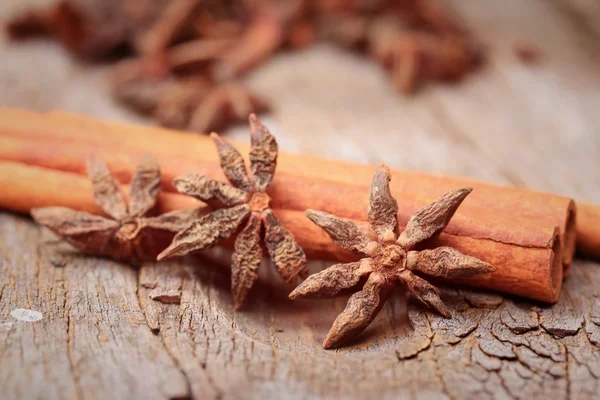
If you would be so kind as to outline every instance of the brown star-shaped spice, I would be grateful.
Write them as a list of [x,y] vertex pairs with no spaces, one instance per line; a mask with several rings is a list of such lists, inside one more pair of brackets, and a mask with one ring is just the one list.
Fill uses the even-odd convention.
[[256,279],[258,267],[262,258],[261,237],[261,227],[264,226],[264,241],[269,254],[279,273],[287,284],[296,285],[298,277],[306,278],[307,274],[307,262],[304,252],[289,232],[281,224],[269,206],[270,199],[266,191],[275,173],[278,150],[278,146],[274,137],[254,114],[250,114],[249,119],[251,131],[251,150],[249,155],[252,174],[252,179],[248,175],[244,161],[240,153],[230,144],[222,139],[215,133],[210,134],[217,146],[222,169],[232,186],[202,175],[190,174],[175,179],[174,184],[179,192],[199,199],[217,209],[194,222],[186,229],[176,235],[171,245],[158,256],[159,260],[169,257],[186,255],[190,252],[210,248],[221,240],[232,236],[246,219],[246,225],[239,234],[235,242],[232,264],[232,290],[234,298],[234,307],[238,310]]
[[433,237],[444,229],[463,200],[471,192],[470,188],[459,189],[447,193],[412,216],[404,232],[398,236],[397,216],[398,206],[389,189],[390,173],[388,168],[382,165],[376,171],[372,184],[368,214],[373,235],[360,229],[353,221],[341,219],[325,212],[307,210],[307,216],[328,233],[334,242],[345,249],[365,255],[360,261],[344,264],[337,264],[309,277],[290,294],[290,298],[333,296],[344,290],[357,286],[361,281],[366,280],[362,290],[351,296],[344,311],[337,317],[323,344],[325,348],[335,347],[357,336],[370,324],[392,292],[397,282],[403,283],[412,295],[426,305],[433,308],[446,317],[450,317],[450,313],[441,300],[439,290],[419,275],[421,273],[435,277],[453,278],[469,276],[494,271],[492,266],[478,259],[463,254],[449,247],[442,247],[419,251],[413,250],[417,244]]
[[224,83],[216,86],[206,94],[203,100],[199,103],[191,114],[189,125],[189,130],[196,132],[204,133],[216,129],[220,129],[234,122],[238,122],[243,121],[250,113],[261,113],[268,110],[268,106],[244,86],[238,83]]
[[147,216],[155,207],[161,179],[159,165],[153,157],[148,155],[143,157],[135,172],[130,189],[130,203],[128,207],[120,185],[103,162],[92,156],[87,159],[88,175],[92,182],[94,201],[111,219],[64,207],[49,207],[32,209],[31,214],[35,221],[47,227],[75,247],[83,252],[110,257],[136,264],[144,260],[155,260],[158,253],[167,246],[177,232],[183,229],[202,214],[202,209],[179,210],[153,217]]
[[268,105],[240,82],[212,82],[204,76],[193,74],[186,76],[178,76],[173,70],[205,57],[214,57],[224,48],[220,41],[201,40],[196,43],[182,44],[164,54],[156,54],[122,62],[113,67],[110,74],[112,90],[117,99],[142,113],[152,115],[159,124],[173,129],[185,129],[201,133],[205,133],[220,129],[232,123],[238,123],[245,120],[250,113],[261,113],[269,110]]

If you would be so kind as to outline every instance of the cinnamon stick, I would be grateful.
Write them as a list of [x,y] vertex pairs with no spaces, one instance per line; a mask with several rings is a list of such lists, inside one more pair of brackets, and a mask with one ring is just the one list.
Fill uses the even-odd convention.
[[[560,241],[557,228],[551,235],[550,247],[531,247],[500,243],[492,240],[442,233],[432,246],[451,246],[462,252],[479,258],[493,264],[496,268],[496,272],[460,281],[468,285],[491,289],[548,302],[556,302],[562,282],[562,268],[560,256]],[[87,179],[79,174],[66,172],[19,163],[2,161],[0,165],[0,207],[27,214],[31,208],[47,206],[63,206],[100,214],[100,210],[93,202],[91,185]],[[305,217],[303,212],[286,209],[274,209],[282,224],[291,231],[310,258],[322,258],[348,261],[356,258],[335,245],[324,232]],[[162,193],[159,197],[159,212],[168,212],[177,209],[196,207],[200,204],[197,200],[174,193]],[[231,247],[234,242],[230,240],[222,243]],[[363,222],[362,226],[366,229],[368,225]]]
[[[86,143],[76,142],[57,143],[43,137],[34,139],[14,136],[3,136],[0,131],[0,159],[25,163],[84,175],[86,170],[84,160],[86,155],[98,153],[121,182],[129,182],[141,153],[117,152]],[[302,212],[308,208],[313,208],[356,220],[366,220],[366,212],[368,204],[368,186],[291,174],[278,171],[270,191],[272,199],[271,204],[274,208],[294,210]],[[448,233],[482,239],[491,239],[505,243],[536,247],[549,247],[556,224],[545,224],[532,217],[518,215],[518,223],[504,214],[495,214],[488,209],[472,202],[465,201],[446,229]],[[175,191],[171,183],[174,178],[187,172],[202,172],[226,180],[220,168],[207,167],[199,169],[196,163],[182,157],[178,159],[168,158],[160,159],[164,190]],[[402,193],[402,198],[398,198],[400,209],[398,216],[400,224],[405,224],[412,215],[425,204],[432,201],[435,197],[416,196],[412,193]]]
[[[151,153],[159,160],[163,173],[165,189],[174,191],[170,183],[174,177],[190,172],[200,172],[219,179],[224,179],[212,141],[208,137],[158,128],[137,126],[101,121],[62,112],[40,113],[10,109],[0,109],[0,136],[4,142],[0,146],[0,159],[25,162],[84,174],[82,152],[97,152],[111,167],[124,183],[129,180],[140,154]],[[556,195],[494,185],[460,177],[439,176],[407,171],[393,170],[390,189],[399,203],[399,223],[404,224],[415,211],[447,191],[468,185],[475,188],[446,230],[453,234],[491,240],[501,243],[543,248],[552,247],[551,232],[558,226],[561,241],[559,252],[565,267],[571,264],[575,249],[575,205],[571,199]],[[368,190],[374,167],[366,165],[280,153],[276,177],[270,189],[273,207],[303,211],[308,208],[320,209],[346,218],[365,219]],[[243,153],[247,153],[249,147],[240,143],[234,144]]]
[[583,255],[597,259],[600,258],[600,206],[594,204],[583,202],[578,202],[577,227],[577,250]]

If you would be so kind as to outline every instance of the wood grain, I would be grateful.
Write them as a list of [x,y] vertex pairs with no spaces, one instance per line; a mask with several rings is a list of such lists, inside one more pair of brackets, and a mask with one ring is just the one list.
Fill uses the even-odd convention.
[[[50,236],[42,239],[39,229],[32,229],[31,223],[3,214],[0,218],[0,251],[3,255],[0,274],[2,278],[0,308],[4,325],[0,337],[1,364],[7,366],[0,375],[0,387],[8,398],[70,398],[95,397],[108,390],[113,398],[140,397],[159,399],[181,397],[187,393],[187,382],[185,376],[146,323],[145,315],[137,299],[137,272],[129,267],[102,260],[57,252],[56,241]],[[22,322],[6,316],[17,307],[42,312],[42,319],[37,322]]]
[[[597,374],[600,367],[600,301],[600,267],[578,261],[555,307],[544,307],[487,293],[444,289],[443,297],[455,318],[448,320],[428,312],[412,301],[404,307],[402,293],[397,293],[358,342],[338,351],[324,351],[320,344],[336,314],[343,309],[346,298],[293,302],[285,298],[289,290],[270,268],[262,268],[257,287],[251,292],[247,307],[240,313],[233,312],[229,290],[228,252],[211,252],[206,258],[145,265],[137,272],[124,264],[78,255],[25,218],[2,214],[0,218],[0,249],[5,256],[1,265],[0,329],[0,362],[11,367],[0,374],[3,398],[166,398],[273,398],[285,393],[287,398],[325,397],[390,398],[421,396],[440,398],[513,398],[549,396],[556,398],[595,398],[600,387]],[[44,317],[39,322],[21,322],[4,317],[17,307],[40,311]]]

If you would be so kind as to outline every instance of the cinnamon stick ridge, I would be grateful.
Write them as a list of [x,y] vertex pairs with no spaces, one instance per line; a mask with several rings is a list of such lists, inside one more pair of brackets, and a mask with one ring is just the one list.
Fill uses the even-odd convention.
[[[501,243],[496,241],[443,233],[430,245],[435,246],[451,246],[464,253],[481,259],[494,265],[496,272],[459,281],[470,286],[490,289],[547,302],[555,302],[558,298],[562,281],[562,265],[560,257],[560,241],[557,229],[553,232],[550,247],[532,247]],[[0,161],[0,170],[0,207],[27,214],[32,208],[48,206],[63,206],[102,215],[101,211],[93,201],[91,184],[88,179],[78,174],[12,162]],[[346,261],[356,260],[356,257],[333,244],[325,232],[305,217],[303,212],[286,209],[273,209],[282,224],[290,230],[310,258],[332,259]],[[159,196],[158,211],[162,213],[178,209],[198,207],[202,202],[179,194],[162,192]],[[233,240],[228,240],[221,244],[233,247]],[[367,230],[367,223],[361,222],[360,226]]]
[[[18,161],[84,174],[83,153],[94,151],[106,161],[122,182],[128,181],[141,154],[150,153],[159,160],[163,174],[164,190],[174,191],[171,182],[174,177],[191,172],[199,172],[218,179],[224,179],[213,143],[208,137],[159,128],[136,126],[102,121],[63,112],[40,113],[13,109],[0,109],[0,136],[2,140],[0,159]],[[430,175],[421,173],[393,170],[390,186],[393,196],[399,200],[399,222],[404,225],[412,213],[444,193],[458,187],[470,186],[475,190],[465,201],[447,229],[449,233],[521,246],[540,247],[553,247],[552,231],[558,226],[560,234],[559,252],[565,266],[570,266],[574,255],[576,234],[574,201],[566,197],[521,189],[488,184],[465,178]],[[287,154],[280,152],[276,176],[270,188],[274,208],[302,211],[308,208],[320,209],[345,218],[365,219],[368,189],[374,167],[307,156]],[[233,143],[244,155],[249,149],[245,144]],[[26,139],[38,142],[28,144]]]

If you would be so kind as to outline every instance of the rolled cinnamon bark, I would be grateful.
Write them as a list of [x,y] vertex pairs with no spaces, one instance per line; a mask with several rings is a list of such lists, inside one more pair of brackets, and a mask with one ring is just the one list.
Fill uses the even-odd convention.
[[[366,220],[367,216],[369,185],[362,185],[286,173],[277,171],[270,193],[272,207],[304,212],[307,208],[319,209],[346,218],[357,220]],[[6,137],[0,134],[0,160],[7,160],[80,174],[85,174],[85,156],[91,154],[99,154],[122,183],[130,180],[140,154],[134,153],[116,152],[90,144],[77,142],[58,144],[45,138]],[[458,213],[452,219],[445,231],[456,235],[495,240],[507,244],[517,243],[526,246],[538,246],[549,247],[552,233],[557,225],[552,223],[546,224],[538,218],[518,214],[519,210],[511,210],[515,214],[498,213],[469,201],[470,196],[475,195],[476,189],[462,204]],[[174,177],[190,172],[200,172],[226,180],[219,167],[215,168],[210,164],[211,171],[207,174],[207,168],[198,169],[196,163],[182,158],[175,160],[169,158],[161,159],[161,167],[165,189],[173,192],[172,181]],[[398,217],[400,225],[405,225],[415,212],[449,190],[455,189],[459,186],[448,186],[447,190],[437,191],[431,196],[417,196],[409,192],[393,192],[399,203]],[[396,179],[395,175],[390,184],[392,188]]]
[[[491,289],[547,302],[555,302],[558,298],[562,281],[562,263],[560,257],[560,241],[557,229],[548,234],[551,243],[546,247],[523,246],[501,243],[496,241],[447,233],[443,233],[430,245],[435,246],[448,245],[462,252],[479,258],[495,266],[495,272],[464,280],[459,282],[472,286]],[[1,161],[0,166],[0,207],[27,214],[32,208],[48,206],[63,206],[98,214],[103,214],[93,201],[91,185],[87,178],[77,174],[13,162]],[[348,261],[356,259],[355,256],[334,245],[326,233],[304,216],[304,212],[287,209],[273,209],[284,226],[289,229],[306,252],[309,258],[316,258]],[[163,192],[159,196],[159,212],[166,212],[178,209],[197,207],[202,204],[195,199],[174,193]],[[231,247],[234,241],[229,240],[221,243]],[[361,226],[367,230],[367,224],[362,221]]]
[[583,255],[597,259],[600,258],[600,207],[594,204],[583,202],[578,202],[577,227],[577,250]]
[[[113,123],[61,112],[41,113],[10,109],[0,109],[0,136],[4,136],[0,158],[81,173],[85,170],[82,153],[95,152],[107,162],[123,182],[128,181],[141,154],[150,152],[160,161],[166,190],[174,190],[170,183],[175,176],[196,171],[220,179],[224,179],[213,143],[208,137],[158,128]],[[429,175],[421,173],[393,170],[390,188],[399,205],[399,222],[404,225],[414,212],[447,191],[459,187],[470,186],[475,189],[465,201],[448,227],[447,232],[457,235],[489,240],[511,245],[547,248],[553,245],[551,233],[558,226],[560,239],[558,251],[565,267],[571,264],[575,250],[575,206],[572,200],[562,196],[488,184],[465,178]],[[346,218],[365,219],[369,185],[374,171],[373,166],[281,153],[278,160],[277,173],[269,191],[275,208],[303,211],[308,208],[320,209]],[[234,143],[243,154],[249,150],[247,145]],[[25,144],[23,139],[32,140],[38,143]],[[61,157],[53,156],[50,152],[59,152]]]

